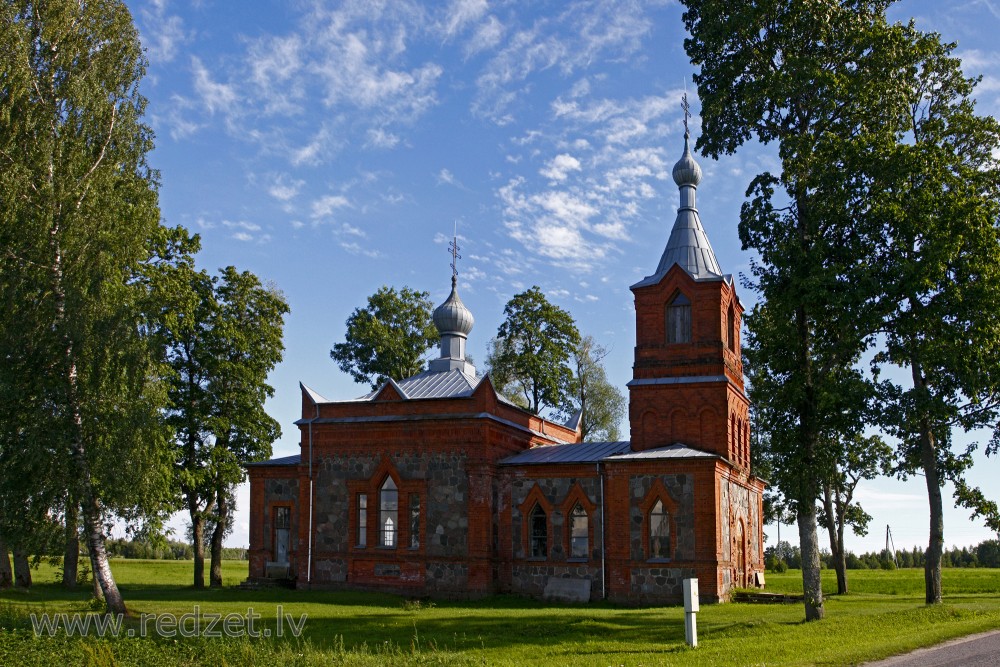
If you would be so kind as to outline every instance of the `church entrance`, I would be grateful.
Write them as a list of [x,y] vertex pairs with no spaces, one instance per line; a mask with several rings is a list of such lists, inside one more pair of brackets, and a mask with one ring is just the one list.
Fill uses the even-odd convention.
[[290,507],[275,507],[274,526],[274,551],[273,556],[274,562],[284,565],[288,564],[290,513]]

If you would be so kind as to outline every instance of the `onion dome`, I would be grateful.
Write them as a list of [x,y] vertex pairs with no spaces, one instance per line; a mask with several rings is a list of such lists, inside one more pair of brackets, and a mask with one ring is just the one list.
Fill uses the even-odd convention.
[[464,304],[458,295],[456,287],[456,281],[453,276],[452,283],[452,290],[446,301],[436,308],[433,314],[433,321],[440,334],[454,334],[466,336],[471,332],[474,324],[474,318],[472,314]]
[[692,154],[689,147],[689,134],[685,132],[684,152],[681,158],[675,165],[672,173],[675,183],[679,186],[692,186],[697,187],[700,183],[702,179],[702,171]]

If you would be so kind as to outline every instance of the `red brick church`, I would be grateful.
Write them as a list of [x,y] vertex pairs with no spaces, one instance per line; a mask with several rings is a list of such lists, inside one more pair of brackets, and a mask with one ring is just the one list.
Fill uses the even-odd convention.
[[634,285],[636,340],[633,378],[629,383],[631,441],[583,443],[577,420],[560,425],[523,410],[497,393],[488,375],[479,377],[464,352],[474,320],[455,289],[433,315],[441,336],[440,355],[418,376],[388,382],[368,395],[352,400],[328,400],[302,384],[301,453],[250,466],[250,578],[290,578],[301,588],[377,589],[411,595],[478,596],[502,592],[580,600],[608,600],[631,604],[678,602],[683,578],[698,577],[702,600],[726,601],[733,587],[750,585],[763,569],[762,481],[750,474],[748,403],[744,388],[739,339],[742,310],[731,275],[723,275],[699,218],[694,195],[703,175],[689,150],[687,133],[683,155],[672,171],[680,192],[680,208],[656,272]]

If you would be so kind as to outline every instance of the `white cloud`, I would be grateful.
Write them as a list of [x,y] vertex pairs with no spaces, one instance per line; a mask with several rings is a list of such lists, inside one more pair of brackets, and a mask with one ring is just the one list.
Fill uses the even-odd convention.
[[581,170],[581,164],[578,159],[568,154],[559,154],[549,161],[543,169],[539,173],[543,176],[551,180],[561,182],[566,180],[569,172]]
[[227,112],[232,109],[239,98],[233,85],[216,82],[198,57],[192,56],[191,63],[194,79],[193,83],[195,91],[199,96],[208,112],[213,115],[217,112]]
[[400,136],[387,131],[383,128],[374,128],[367,131],[367,145],[375,148],[390,149],[395,147],[400,141]]
[[501,41],[505,32],[505,27],[496,17],[491,15],[482,23],[478,27],[473,35],[466,44],[464,48],[464,52],[466,59],[481,52],[495,48]]
[[311,214],[314,219],[328,217],[336,210],[350,206],[349,200],[345,197],[341,195],[326,195],[313,202],[311,206]]
[[253,241],[254,237],[250,234],[245,232],[237,232],[232,235],[233,239],[244,242],[249,242]]
[[461,183],[456,178],[452,172],[446,168],[442,168],[436,177],[437,181],[439,185],[444,184],[461,187]]
[[296,197],[305,183],[304,180],[292,179],[286,174],[280,174],[273,177],[271,183],[268,187],[268,192],[271,196],[280,201],[288,201]]
[[452,0],[445,12],[447,18],[442,27],[443,32],[446,38],[450,38],[462,31],[465,27],[481,18],[489,9],[488,3],[484,0]]
[[163,0],[155,0],[152,9],[144,8],[139,11],[143,45],[147,50],[151,64],[156,65],[170,62],[174,59],[181,46],[190,41],[191,35],[185,28],[183,19],[176,15],[167,15],[168,3]]
[[258,224],[245,221],[236,221],[222,220],[222,225],[230,229],[239,229],[248,232],[260,231],[261,227]]

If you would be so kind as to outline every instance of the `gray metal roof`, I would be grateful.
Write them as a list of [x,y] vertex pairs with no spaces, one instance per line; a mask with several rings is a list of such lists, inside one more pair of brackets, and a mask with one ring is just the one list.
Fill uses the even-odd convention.
[[680,207],[665,249],[654,274],[633,285],[633,288],[654,284],[660,281],[673,265],[677,264],[693,277],[700,280],[716,280],[724,277],[701,221],[696,205],[695,193],[701,178],[701,172],[688,147],[686,136],[684,155],[674,168],[674,177],[680,188]]
[[606,462],[700,458],[721,458],[716,455],[689,447],[680,443],[641,452],[633,452],[628,441],[612,442],[584,443],[542,446],[530,449],[499,461],[500,465],[532,465],[555,464],[572,464]]
[[528,465],[553,464],[596,463],[612,455],[629,449],[630,445],[628,441],[616,442],[578,443],[535,447],[500,461],[500,465]]
[[637,452],[628,451],[621,454],[610,457],[609,461],[653,460],[695,458],[721,458],[717,455],[692,448],[680,443],[676,443],[671,445],[654,449]]
[[248,466],[290,466],[299,465],[301,461],[301,455],[298,454],[276,458],[267,461],[250,463],[246,464]]
[[[427,371],[398,382],[390,381],[394,387],[402,393],[405,399],[448,398],[469,397],[475,390],[483,379],[468,375],[456,369],[445,372],[435,372]],[[373,400],[383,388],[378,389],[356,400]]]

